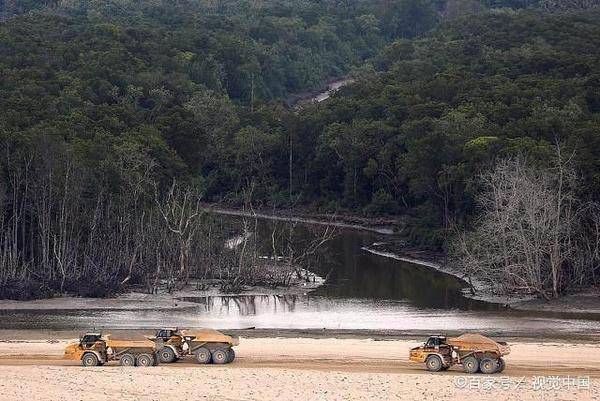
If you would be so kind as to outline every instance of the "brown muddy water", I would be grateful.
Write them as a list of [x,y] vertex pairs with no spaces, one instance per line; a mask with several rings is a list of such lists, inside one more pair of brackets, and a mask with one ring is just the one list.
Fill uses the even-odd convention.
[[[28,310],[21,309],[0,310],[0,329],[48,329],[151,328],[165,326],[194,327],[212,327],[226,329],[238,329],[250,327],[288,329],[353,329],[414,331],[427,330],[434,332],[473,330],[485,332],[557,335],[600,332],[600,321],[580,316],[509,311],[499,305],[471,300],[463,296],[461,290],[466,285],[461,280],[431,268],[369,253],[360,248],[388,239],[386,235],[343,228],[320,252],[318,262],[311,268],[314,272],[327,279],[327,284],[310,293],[297,295],[273,295],[214,296],[182,299],[193,302],[196,306],[170,310]],[[261,221],[258,227],[259,238],[264,237],[266,248],[273,222]],[[295,235],[305,239],[315,234],[313,229],[306,225],[297,227]]]

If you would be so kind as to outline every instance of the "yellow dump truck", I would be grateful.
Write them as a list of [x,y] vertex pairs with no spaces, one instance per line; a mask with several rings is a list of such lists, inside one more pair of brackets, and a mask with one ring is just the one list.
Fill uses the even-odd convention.
[[464,334],[455,338],[447,338],[443,336],[432,336],[421,346],[410,349],[409,359],[414,362],[425,363],[428,370],[435,372],[448,369],[454,365],[461,365],[466,373],[475,373],[480,372],[486,374],[501,373],[505,368],[504,356],[510,353],[510,348],[506,342],[498,342],[479,334]]
[[80,339],[78,343],[71,344],[66,347],[64,355],[64,359],[69,360],[80,360],[83,366],[100,366],[110,361],[118,361],[121,366],[157,366],[160,360],[159,353],[162,348],[160,341],[153,341],[149,339],[112,339],[109,334],[103,335],[100,333],[86,333]]
[[197,363],[204,364],[214,363],[219,364],[231,363],[235,358],[235,352],[233,347],[239,345],[239,338],[224,334],[216,330],[210,329],[181,330],[177,328],[165,328],[157,331],[154,337],[149,338],[161,341],[165,345],[159,353],[161,362],[166,363],[174,362],[186,356],[193,356]]

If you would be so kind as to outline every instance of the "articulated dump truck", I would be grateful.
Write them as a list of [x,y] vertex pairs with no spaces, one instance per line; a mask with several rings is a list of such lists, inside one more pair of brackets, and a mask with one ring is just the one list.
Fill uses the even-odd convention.
[[162,349],[162,345],[160,341],[153,341],[149,339],[112,339],[110,335],[103,335],[100,333],[87,333],[83,335],[78,343],[68,345],[65,350],[64,359],[69,360],[80,360],[83,366],[100,366],[110,361],[118,361],[121,366],[156,366],[159,362],[159,353]]
[[447,338],[443,336],[431,336],[424,345],[410,349],[409,359],[414,362],[425,363],[428,370],[435,372],[448,369],[454,365],[462,365],[464,371],[469,374],[480,372],[486,374],[501,373],[505,368],[504,356],[510,353],[510,347],[504,342],[497,342],[479,334],[464,334],[455,338]]
[[235,352],[233,347],[239,345],[239,338],[227,335],[212,329],[180,330],[176,328],[172,329],[161,329],[157,331],[155,336],[149,338],[159,340],[165,345],[159,353],[160,361],[164,363],[171,363],[188,356],[193,356],[196,362],[200,364],[223,364],[232,362],[235,358]]

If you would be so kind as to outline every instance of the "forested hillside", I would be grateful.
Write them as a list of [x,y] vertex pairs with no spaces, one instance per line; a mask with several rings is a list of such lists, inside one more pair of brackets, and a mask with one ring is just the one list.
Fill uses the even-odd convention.
[[525,11],[521,12],[494,12],[444,25],[426,38],[411,41],[402,39],[387,47],[366,67],[358,73],[361,79],[326,104],[302,114],[302,136],[314,143],[307,189],[308,196],[323,202],[329,201],[345,207],[366,207],[365,211],[412,214],[418,221],[415,239],[427,241],[426,227],[443,229],[463,222],[472,212],[472,196],[478,190],[473,186],[478,173],[493,165],[498,157],[527,153],[532,160],[542,164],[549,162],[553,144],[564,143],[574,153],[582,180],[581,187],[587,196],[596,198],[599,192],[600,120],[600,21],[598,13],[548,15]]
[[[577,196],[594,201],[600,192],[600,16],[593,1],[573,1],[556,8],[551,1],[449,1],[433,0],[357,1],[89,1],[0,1],[0,123],[2,230],[0,249],[0,283],[30,282],[50,293],[77,287],[102,271],[100,285],[108,294],[121,283],[158,280],[170,265],[169,279],[208,273],[198,259],[214,257],[194,236],[204,235],[203,226],[192,232],[172,231],[174,219],[193,218],[198,200],[238,205],[251,201],[263,207],[300,207],[314,210],[372,215],[400,215],[408,222],[407,237],[415,243],[440,249],[452,229],[470,226],[480,173],[493,166],[498,158],[525,154],[534,165],[549,165],[556,143],[571,155],[581,181]],[[318,89],[326,80],[351,74],[356,80],[326,102],[296,110],[286,104],[290,95]]]

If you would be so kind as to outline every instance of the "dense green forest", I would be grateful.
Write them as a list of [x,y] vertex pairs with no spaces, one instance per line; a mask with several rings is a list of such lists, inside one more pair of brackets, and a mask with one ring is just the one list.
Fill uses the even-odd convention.
[[[194,215],[193,203],[201,196],[203,201],[240,206],[251,201],[256,207],[291,207],[331,212],[403,216],[407,236],[413,243],[440,249],[453,229],[469,226],[475,213],[479,174],[504,157],[524,155],[535,165],[549,167],[556,143],[572,154],[579,180],[578,198],[597,201],[600,193],[600,19],[596,1],[506,0],[405,0],[187,1],[101,0],[9,1],[0,1],[0,132],[2,207],[1,284],[29,281],[51,293],[89,281],[103,265],[111,266],[101,280],[107,293],[116,283],[148,281],[164,274],[153,266],[175,264],[184,277],[200,273],[187,265],[195,253],[209,259],[208,251],[189,248],[191,237],[207,233],[171,230],[173,221]],[[350,75],[356,80],[325,102],[296,109],[288,101],[295,94],[313,91],[329,80]],[[180,252],[161,254],[161,223]]]
[[417,219],[415,240],[437,239],[429,236],[437,227],[442,238],[447,227],[463,224],[473,211],[472,199],[477,190],[475,183],[478,173],[493,165],[498,157],[522,154],[541,164],[549,162],[553,144],[562,143],[574,152],[585,196],[596,198],[600,192],[599,157],[600,78],[598,64],[600,53],[600,31],[599,14],[547,15],[531,12],[495,12],[447,24],[423,39],[398,41],[383,50],[369,66],[358,72],[361,79],[328,102],[302,114],[302,138],[310,137],[316,145],[311,161],[315,175],[308,174],[307,189],[314,200],[334,202],[344,207],[365,207],[365,211],[399,213],[408,213]]

